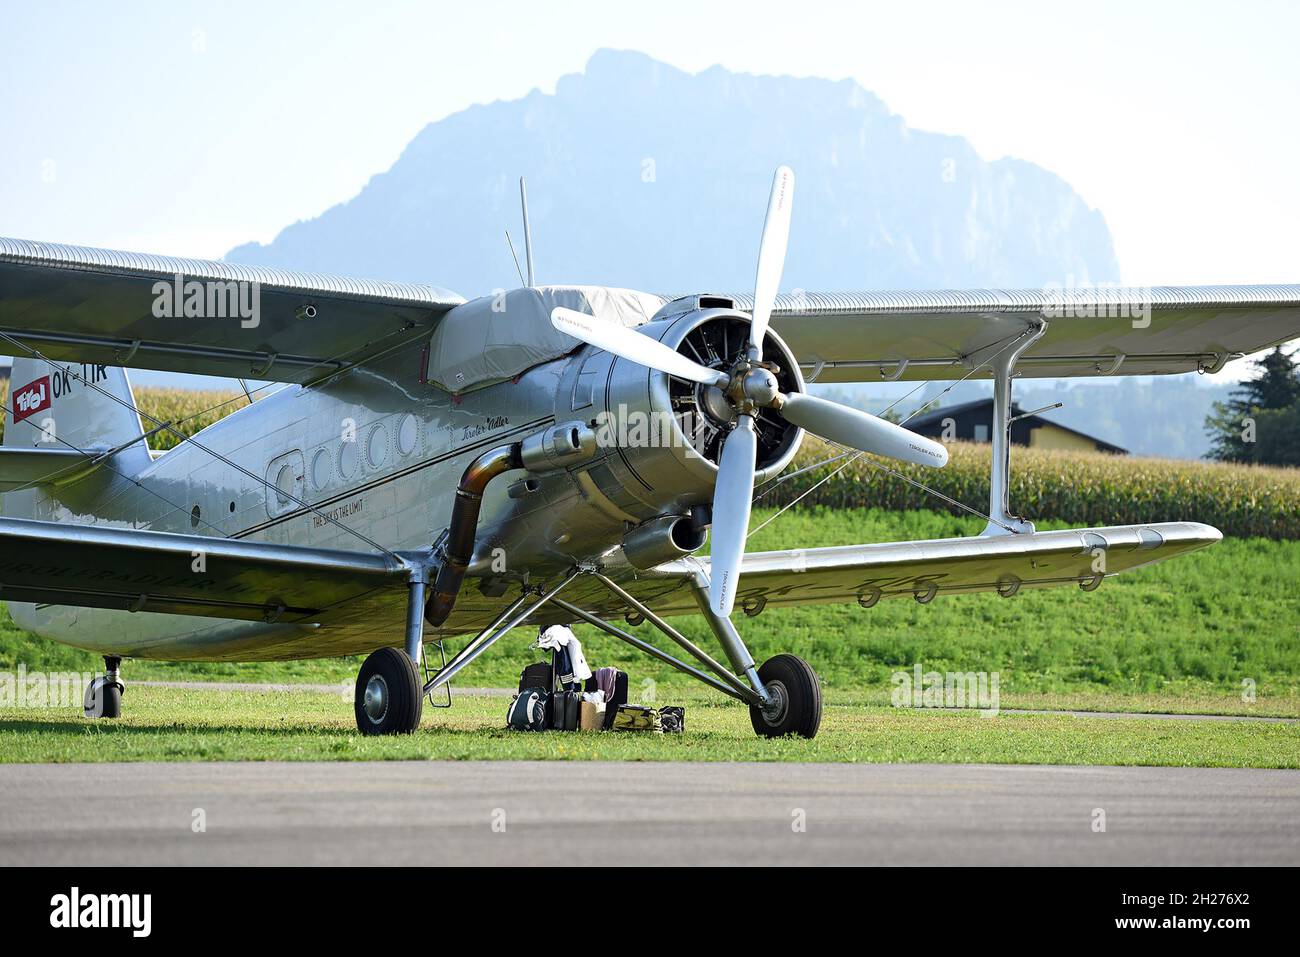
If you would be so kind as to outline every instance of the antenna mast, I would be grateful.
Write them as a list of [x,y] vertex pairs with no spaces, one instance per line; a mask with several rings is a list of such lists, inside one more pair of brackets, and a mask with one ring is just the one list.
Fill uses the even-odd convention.
[[534,263],[525,180],[521,175],[520,180],[520,192],[523,224],[527,281],[527,287],[533,287],[535,283]]

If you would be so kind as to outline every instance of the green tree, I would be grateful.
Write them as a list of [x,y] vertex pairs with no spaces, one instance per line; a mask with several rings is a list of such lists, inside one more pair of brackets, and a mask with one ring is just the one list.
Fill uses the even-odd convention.
[[1211,458],[1224,461],[1277,465],[1300,465],[1300,376],[1297,371],[1300,364],[1279,347],[1253,363],[1259,372],[1254,378],[1243,382],[1225,402],[1216,402],[1204,425],[1212,439]]

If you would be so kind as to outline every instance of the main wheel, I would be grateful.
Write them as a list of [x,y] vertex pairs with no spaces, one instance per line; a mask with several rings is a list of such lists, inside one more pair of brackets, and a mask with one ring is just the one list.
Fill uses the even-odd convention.
[[422,714],[423,688],[415,665],[403,651],[393,648],[381,648],[369,656],[363,664],[356,683],[354,704],[357,726],[361,733],[371,735],[411,733],[419,726]]
[[761,736],[776,737],[793,734],[813,739],[819,729],[822,713],[822,696],[819,681],[814,671],[803,659],[791,654],[780,654],[764,662],[758,670],[759,677],[773,699],[771,707],[767,709],[757,706],[750,706],[751,720],[755,732]]

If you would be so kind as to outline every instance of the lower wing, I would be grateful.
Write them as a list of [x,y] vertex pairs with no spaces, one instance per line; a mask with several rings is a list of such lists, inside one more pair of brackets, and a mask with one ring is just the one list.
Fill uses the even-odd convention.
[[286,622],[315,621],[323,612],[381,589],[403,588],[409,581],[409,568],[394,558],[363,553],[119,528],[0,518],[0,600],[190,615],[218,618]]
[[[1221,540],[1219,530],[1194,521],[1050,531],[1023,534],[762,552],[745,555],[736,606],[753,616],[767,608],[815,603],[855,602],[867,608],[883,598],[909,597],[927,602],[937,595],[995,591],[1009,597],[1022,589],[1076,584],[1089,591],[1109,576],[1181,555]],[[685,559],[655,568],[654,575],[623,586],[656,613],[668,616],[699,612],[690,580],[698,574],[708,576],[708,559]],[[598,604],[609,604],[607,593]],[[604,610],[616,614],[617,606]]]

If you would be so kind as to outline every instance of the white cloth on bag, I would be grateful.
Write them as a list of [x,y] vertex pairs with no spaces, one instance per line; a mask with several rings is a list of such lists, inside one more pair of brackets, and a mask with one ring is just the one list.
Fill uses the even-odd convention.
[[569,655],[574,681],[584,681],[591,677],[593,673],[585,658],[580,641],[567,626],[553,625],[546,628],[539,637],[538,646],[543,649],[555,651],[565,647]]

